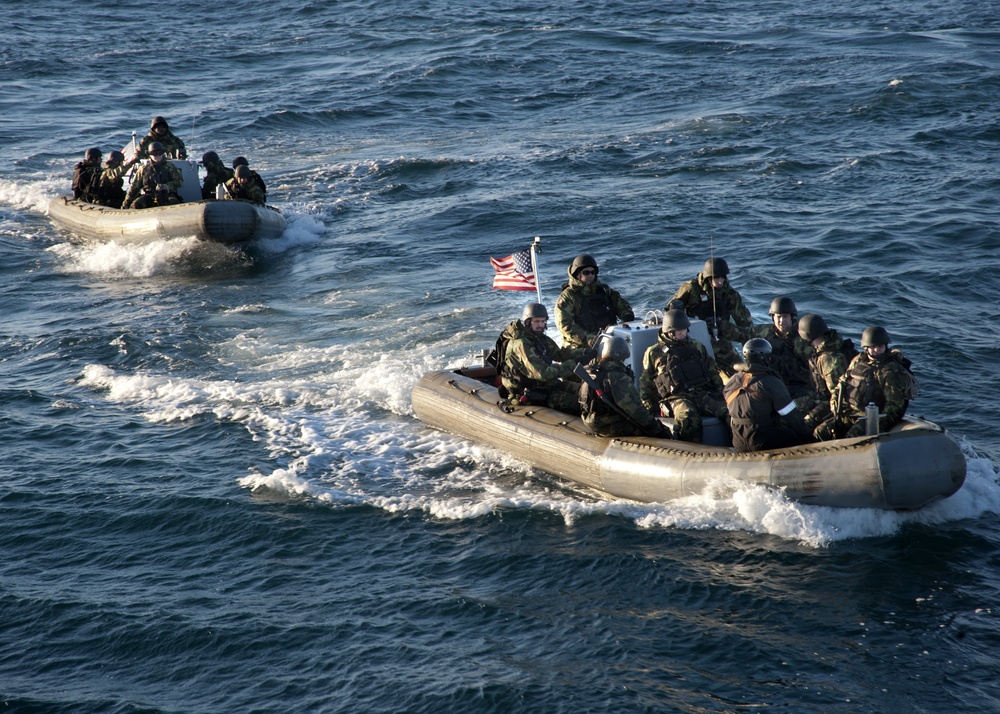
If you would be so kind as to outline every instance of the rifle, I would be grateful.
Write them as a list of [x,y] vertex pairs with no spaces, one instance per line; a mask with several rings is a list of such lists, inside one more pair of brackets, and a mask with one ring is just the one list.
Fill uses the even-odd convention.
[[[712,290],[712,298],[713,316],[711,328],[712,337],[715,342],[718,342],[719,338],[718,322],[716,304],[716,290],[713,277],[709,279]],[[714,236],[710,242],[710,258],[712,262],[713,274],[715,270],[714,257]]]
[[647,436],[654,438],[664,438],[662,435],[651,433],[648,427],[641,424],[623,410],[609,397],[604,392],[585,369],[582,365],[577,364],[574,372],[594,393],[607,406],[618,415],[622,417],[642,431]]

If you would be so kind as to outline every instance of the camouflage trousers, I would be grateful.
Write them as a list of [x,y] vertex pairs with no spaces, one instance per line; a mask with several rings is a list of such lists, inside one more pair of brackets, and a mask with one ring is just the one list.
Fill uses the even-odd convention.
[[701,443],[703,439],[703,425],[702,416],[714,416],[728,426],[729,415],[725,401],[710,394],[697,394],[684,397],[671,397],[665,403],[670,414],[674,419],[677,429],[677,439],[683,441]]

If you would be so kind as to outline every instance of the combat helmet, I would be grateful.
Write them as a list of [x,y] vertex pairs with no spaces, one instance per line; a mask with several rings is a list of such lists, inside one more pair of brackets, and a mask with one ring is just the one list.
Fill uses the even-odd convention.
[[219,155],[214,151],[209,151],[202,155],[201,161],[204,166],[208,167],[220,164],[221,162]]
[[702,274],[704,278],[723,277],[727,277],[729,273],[729,268],[727,262],[722,258],[711,258],[706,261],[702,270]]
[[861,346],[864,347],[876,346],[881,345],[888,346],[891,341],[889,334],[885,328],[881,326],[869,326],[862,332]]
[[809,342],[825,334],[829,329],[823,317],[816,314],[808,314],[800,318],[798,324],[798,331],[801,338],[806,341]]
[[244,165],[240,165],[235,168],[234,175],[235,179],[252,179],[252,173],[248,166]]
[[623,361],[630,357],[630,350],[626,341],[623,337],[615,336],[602,338],[599,348],[597,356],[598,363],[608,360]]
[[522,312],[521,321],[526,324],[531,319],[543,318],[548,319],[548,314],[547,310],[543,304],[534,302],[526,304]]
[[761,338],[752,338],[744,344],[742,352],[745,362],[750,363],[765,364],[769,359],[772,352],[772,345],[768,340]]
[[769,309],[769,317],[778,314],[788,314],[795,318],[797,317],[797,309],[794,302],[790,297],[784,296],[774,297]]
[[683,310],[675,309],[671,309],[665,313],[661,330],[662,332],[666,333],[672,330],[687,329],[690,327],[691,323],[689,318]]
[[578,277],[578,272],[585,267],[589,267],[593,268],[599,274],[599,267],[594,257],[588,254],[580,254],[574,258],[569,271],[573,277]]
[[240,165],[249,166],[248,160],[243,156],[238,156],[233,159],[232,166],[234,169]]
[[113,150],[109,152],[107,163],[111,165],[115,165],[124,161],[124,154],[117,150]]
[[155,116],[151,121],[150,125],[150,129],[153,130],[159,125],[163,125],[169,132],[169,126],[167,120],[162,116]]
[[154,141],[150,143],[148,148],[148,152],[150,156],[157,154],[165,154],[166,152],[164,145],[158,141]]
[[85,160],[92,162],[100,162],[101,156],[102,158],[102,153],[99,148],[93,147],[88,149],[85,153]]

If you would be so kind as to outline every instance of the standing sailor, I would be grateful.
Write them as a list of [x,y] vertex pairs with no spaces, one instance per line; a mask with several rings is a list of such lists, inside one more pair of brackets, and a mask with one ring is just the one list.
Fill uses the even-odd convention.
[[666,306],[665,312],[676,307],[684,310],[689,317],[703,320],[710,326],[711,343],[717,364],[727,377],[733,374],[733,365],[739,362],[740,358],[733,346],[734,341],[741,343],[750,338],[753,325],[751,316],[740,295],[729,283],[729,268],[725,259],[713,257],[706,261],[702,270],[695,278],[682,284]]
[[556,321],[564,346],[582,348],[592,346],[600,332],[606,327],[635,319],[632,307],[620,294],[598,278],[599,268],[593,256],[586,254],[576,256],[567,270],[570,281],[565,284],[555,306]]
[[136,156],[141,159],[148,158],[152,143],[157,142],[163,147],[169,158],[186,159],[186,151],[184,142],[178,137],[172,133],[165,118],[161,116],[156,116],[151,121],[149,133],[141,139],[137,147]]

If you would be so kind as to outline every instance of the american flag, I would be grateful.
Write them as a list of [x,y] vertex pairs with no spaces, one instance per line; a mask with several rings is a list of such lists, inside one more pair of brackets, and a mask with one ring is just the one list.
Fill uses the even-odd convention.
[[509,290],[536,291],[536,283],[530,250],[524,250],[500,259],[490,258],[491,264],[496,272],[493,282],[493,289]]
[[133,141],[125,145],[121,150],[124,156],[125,163],[126,162],[130,161],[134,156],[136,152],[136,146],[133,139]]

